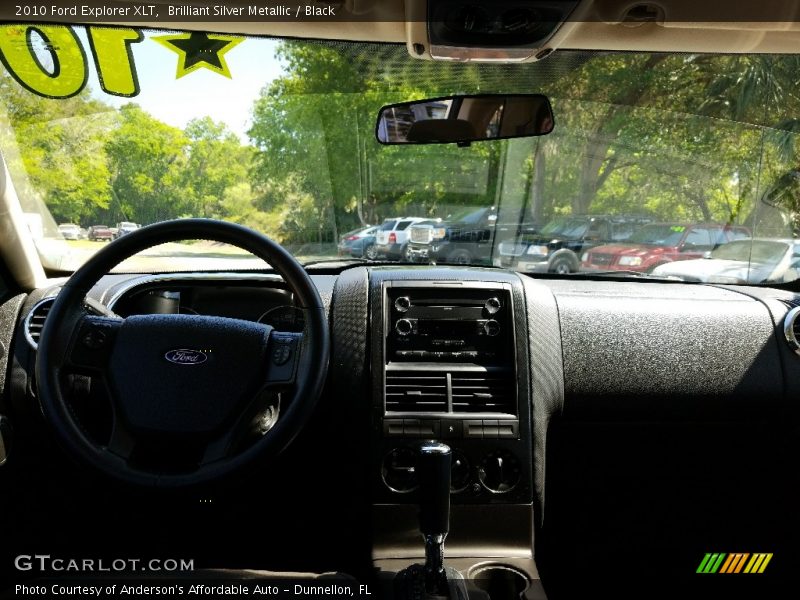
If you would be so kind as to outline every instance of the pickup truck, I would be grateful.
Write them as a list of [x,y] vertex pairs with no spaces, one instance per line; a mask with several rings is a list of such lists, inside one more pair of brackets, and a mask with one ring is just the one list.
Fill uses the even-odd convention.
[[507,236],[520,232],[534,232],[536,227],[531,223],[521,223],[517,220],[512,224],[499,223],[497,211],[495,207],[477,209],[469,208],[453,216],[449,216],[440,223],[421,223],[413,225],[409,231],[409,237],[405,258],[410,262],[416,262],[462,264],[491,263],[495,240]]

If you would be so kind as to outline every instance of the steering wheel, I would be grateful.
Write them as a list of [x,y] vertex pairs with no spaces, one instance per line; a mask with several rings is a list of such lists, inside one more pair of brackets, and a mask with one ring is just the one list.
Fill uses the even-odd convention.
[[[325,382],[329,357],[329,331],[325,309],[313,282],[298,261],[275,241],[238,224],[203,219],[185,219],[151,225],[125,235],[98,252],[71,276],[53,303],[39,341],[36,363],[37,390],[43,413],[67,451],[81,461],[125,482],[150,486],[179,487],[210,482],[282,451],[297,435],[312,412]],[[268,325],[236,319],[188,314],[133,315],[123,319],[114,315],[93,315],[87,309],[83,299],[96,282],[124,259],[159,244],[190,239],[202,239],[235,245],[268,262],[284,279],[306,316],[303,334],[277,331]],[[67,372],[100,376],[106,385],[112,411],[110,440],[97,441],[85,430],[65,395]],[[192,458],[179,468],[151,458],[159,452],[177,454],[192,447]],[[253,436],[253,421],[262,425],[250,446],[241,443],[245,431]],[[276,392],[281,392],[280,406],[275,405]],[[149,459],[143,463],[140,459],[145,448]]]

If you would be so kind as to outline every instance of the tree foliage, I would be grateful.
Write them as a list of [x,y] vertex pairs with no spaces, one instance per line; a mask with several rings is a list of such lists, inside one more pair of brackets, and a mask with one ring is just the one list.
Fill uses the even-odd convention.
[[[357,53],[347,44],[284,41],[277,52],[284,73],[266,85],[253,103],[248,144],[211,115],[178,128],[161,122],[133,102],[116,110],[84,93],[67,100],[50,100],[31,95],[5,74],[0,75],[0,96],[11,127],[1,135],[13,135],[20,149],[20,161],[30,183],[19,195],[41,195],[58,222],[92,223],[125,220],[147,223],[190,215],[226,219],[255,227],[285,243],[333,242],[341,231],[402,214],[443,217],[461,206],[498,205],[539,223],[557,214],[644,213],[663,220],[702,220],[749,224],[771,223],[760,231],[778,232],[800,213],[794,177],[785,175],[799,169],[794,140],[800,129],[800,97],[796,91],[799,57],[758,55],[576,54],[550,64],[495,66],[433,63],[406,58],[402,48],[371,46]],[[375,118],[382,104],[463,92],[546,92],[553,101],[557,129],[548,137],[473,144],[466,148],[444,145],[405,147],[379,145],[374,138]],[[772,189],[782,181],[791,193],[779,193]]]

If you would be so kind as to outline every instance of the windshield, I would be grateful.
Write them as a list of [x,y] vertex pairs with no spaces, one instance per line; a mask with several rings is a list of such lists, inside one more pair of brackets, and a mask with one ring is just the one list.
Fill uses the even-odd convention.
[[[303,262],[355,260],[473,264],[513,269],[528,273],[598,270],[647,271],[657,264],[588,263],[593,248],[617,241],[664,246],[677,244],[689,224],[713,224],[740,232],[717,241],[745,236],[790,239],[796,235],[798,210],[796,131],[800,131],[800,102],[794,93],[800,61],[796,56],[758,55],[735,56],[559,51],[541,62],[503,65],[428,62],[410,58],[405,45],[278,39],[118,28],[4,25],[0,33],[8,39],[30,39],[8,55],[0,75],[0,145],[28,226],[46,269],[70,272],[110,241],[136,228],[166,220],[200,216],[247,225],[272,237]],[[376,117],[383,105],[452,93],[544,93],[551,99],[556,129],[548,136],[479,142],[463,147],[450,144],[383,146],[375,138]],[[121,265],[118,270],[262,269],[266,266],[237,249],[200,240],[158,247]],[[571,239],[569,247],[500,254],[500,242],[520,242],[532,234]],[[464,224],[446,236],[414,232],[409,225],[427,219]],[[363,243],[341,246],[343,235],[377,225],[381,231]],[[75,223],[80,231],[65,231],[58,223]],[[689,251],[668,260],[699,257]],[[713,250],[718,241],[696,247]]]
[[448,215],[445,220],[458,223],[477,224],[488,215],[488,211],[484,209],[475,210],[465,209],[452,215]]
[[755,240],[753,241],[737,241],[723,245],[711,252],[710,257],[714,259],[748,262],[763,264],[777,263],[781,261],[792,246],[786,242]]

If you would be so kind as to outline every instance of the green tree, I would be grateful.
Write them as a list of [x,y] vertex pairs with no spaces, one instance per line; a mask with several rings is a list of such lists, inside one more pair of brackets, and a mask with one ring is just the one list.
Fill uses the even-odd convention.
[[223,208],[223,200],[228,189],[249,183],[249,168],[252,157],[252,148],[242,145],[237,136],[227,128],[226,124],[215,122],[209,116],[189,121],[184,132],[189,141],[187,162],[182,172],[184,189],[191,190],[191,200],[194,206],[193,213],[207,218],[230,216]]
[[17,191],[23,200],[37,194],[41,195],[57,222],[84,222],[98,210],[108,207],[110,192],[110,174],[108,161],[103,149],[116,125],[116,112],[105,104],[89,97],[88,91],[66,100],[51,100],[29,93],[4,73],[0,77],[0,93],[20,151],[21,167],[26,172],[31,187],[27,188],[20,182]]
[[177,217],[194,211],[192,190],[187,188],[185,174],[188,164],[190,141],[181,130],[162,123],[134,104],[127,104],[120,109],[121,123],[106,145],[112,173],[112,199],[119,214],[127,219],[143,223],[151,223]]

